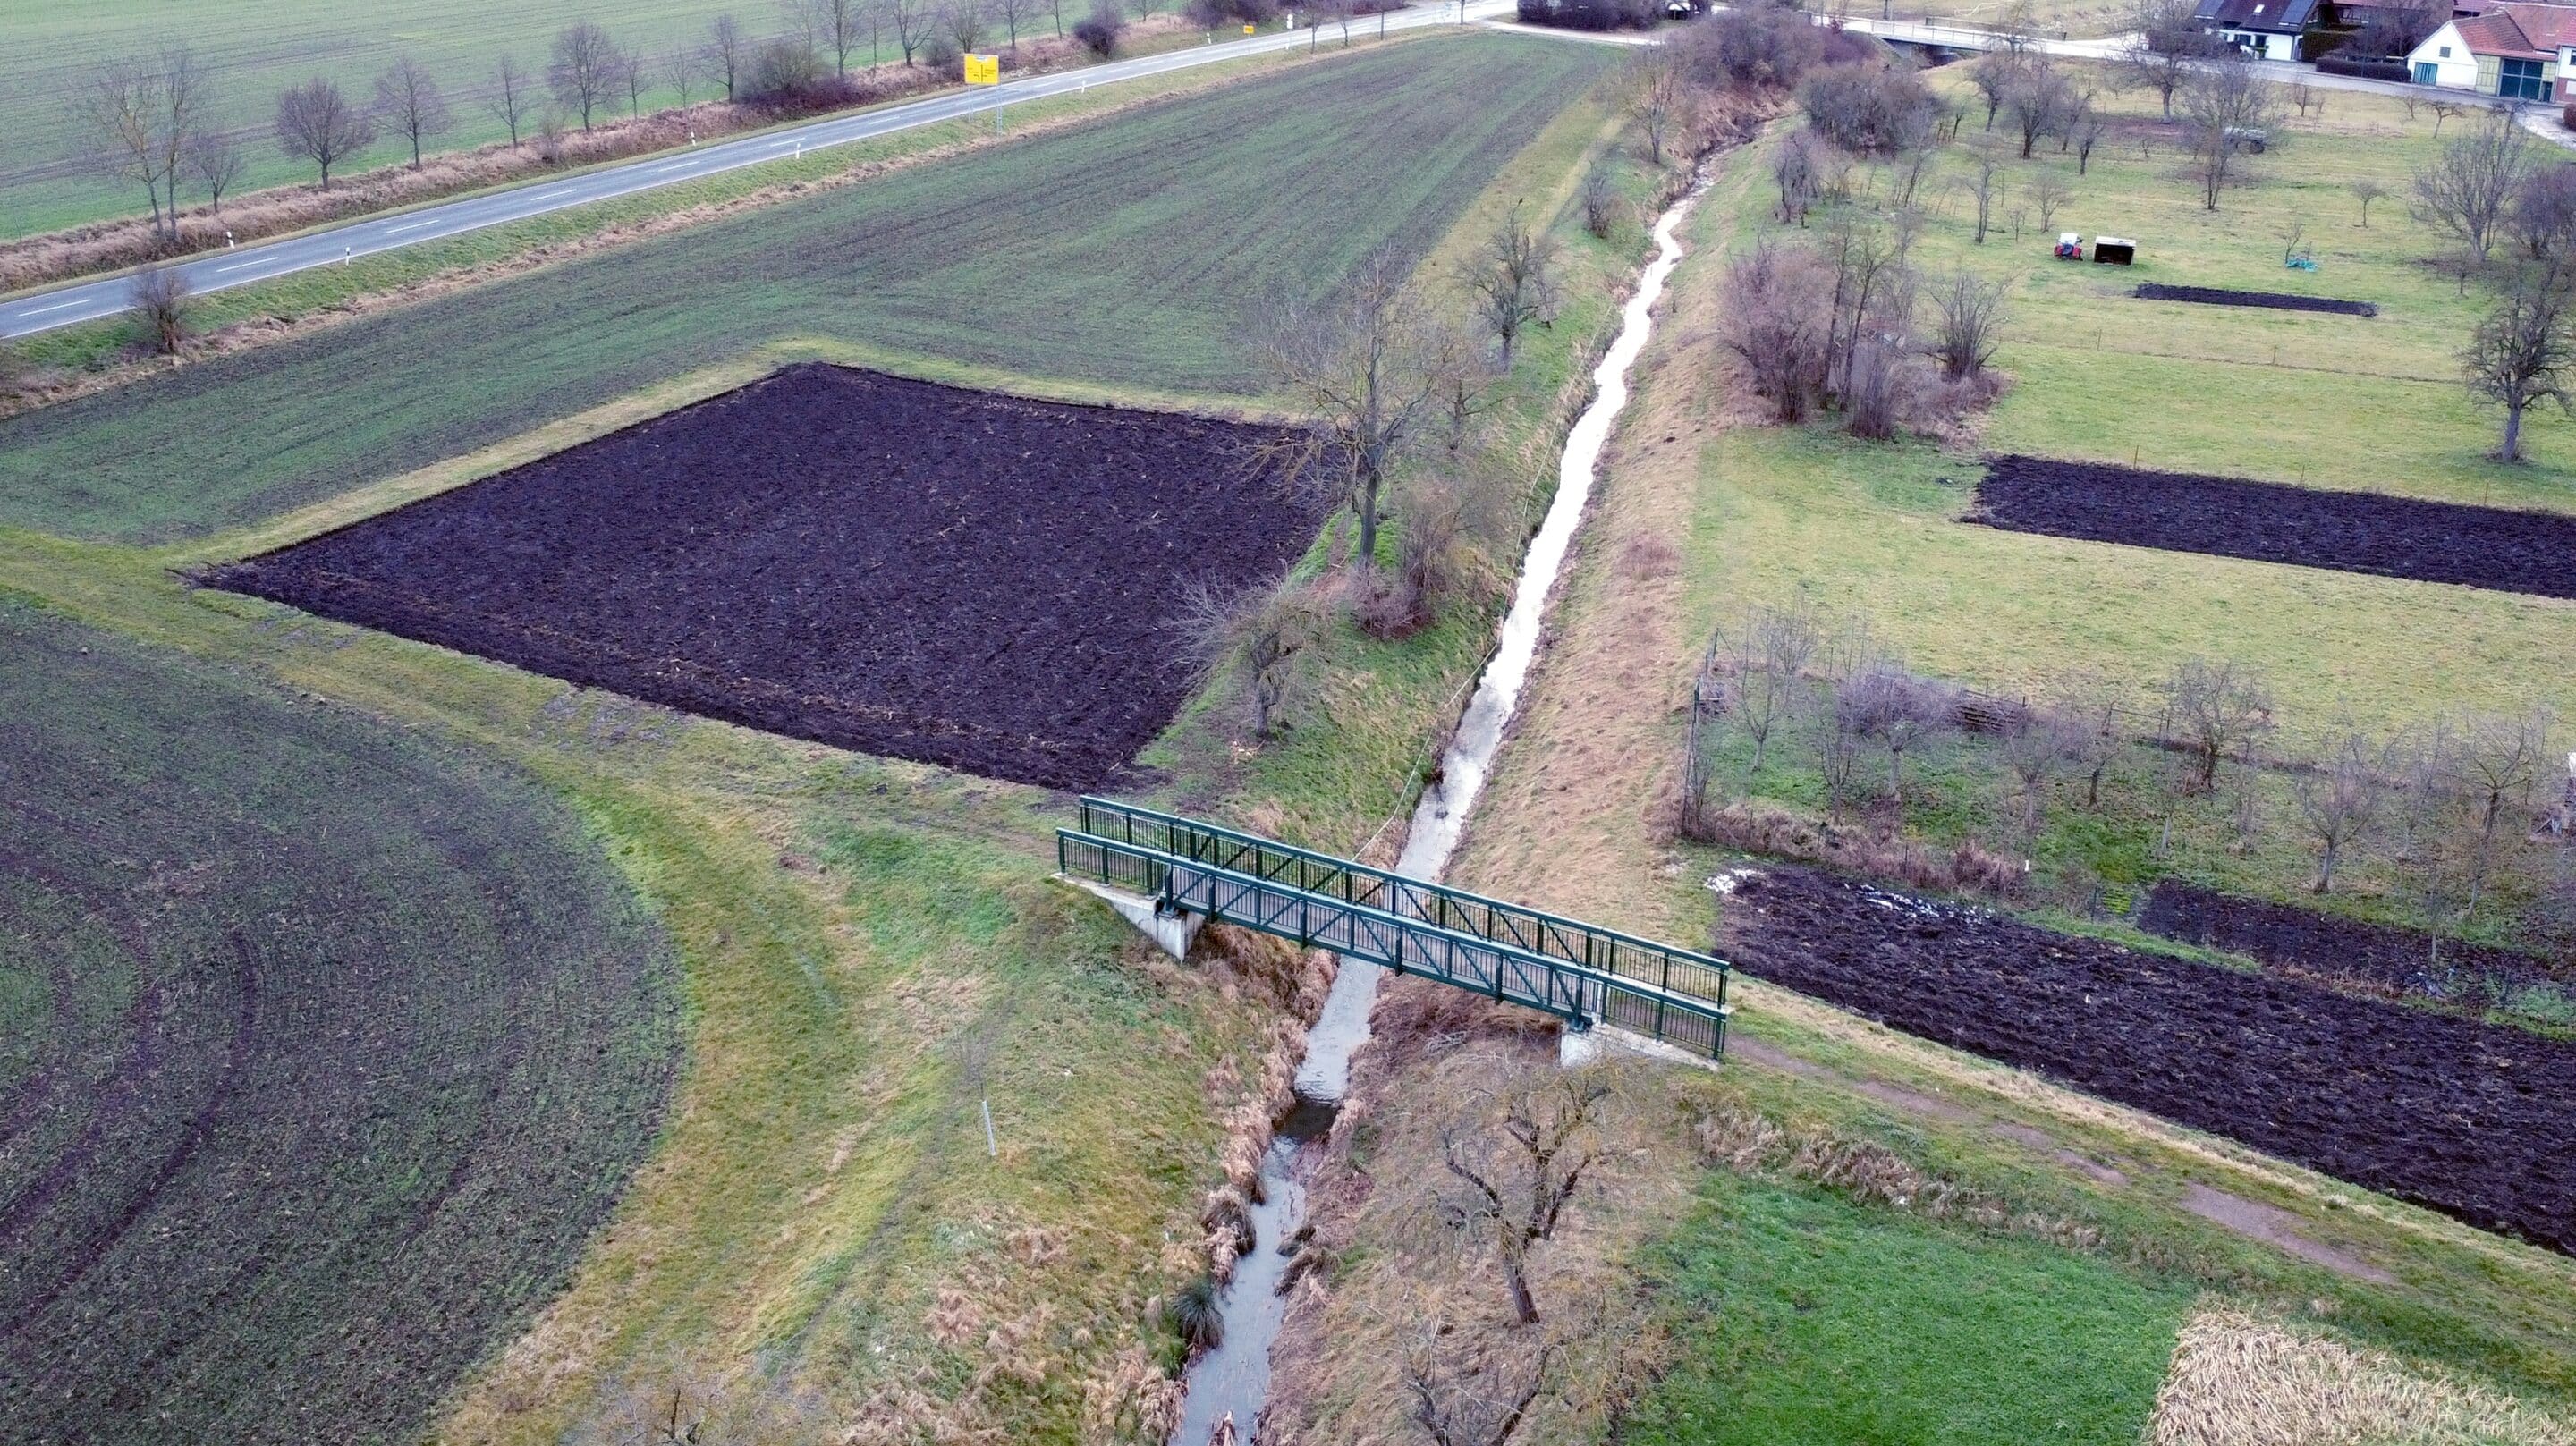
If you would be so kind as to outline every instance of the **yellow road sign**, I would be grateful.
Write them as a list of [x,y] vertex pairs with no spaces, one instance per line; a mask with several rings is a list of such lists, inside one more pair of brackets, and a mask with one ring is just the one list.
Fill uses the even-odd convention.
[[999,54],[970,54],[963,56],[963,80],[970,85],[996,85],[1000,82]]
[[1252,35],[1256,33],[1257,28],[1255,24],[1251,23],[1246,23],[1243,27],[1243,33],[1247,35]]

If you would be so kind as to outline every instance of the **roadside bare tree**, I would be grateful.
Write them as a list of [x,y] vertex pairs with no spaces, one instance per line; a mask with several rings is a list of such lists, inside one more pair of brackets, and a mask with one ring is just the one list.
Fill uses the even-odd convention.
[[1002,20],[1005,26],[1008,47],[1016,52],[1018,27],[1024,19],[1034,19],[1036,15],[1035,0],[993,0],[994,11]]
[[864,0],[803,0],[798,9],[798,17],[819,46],[832,55],[835,74],[845,74],[848,69],[848,58],[858,41],[864,16]]
[[909,67],[914,65],[916,53],[929,38],[934,18],[930,0],[883,0],[885,15],[895,29],[904,64]]
[[1557,1074],[1514,1090],[1505,1102],[1500,1124],[1507,1146],[1472,1126],[1454,1125],[1440,1130],[1444,1169],[1466,1187],[1449,1209],[1453,1226],[1486,1235],[1518,1323],[1535,1326],[1542,1318],[1530,1285],[1529,1258],[1534,1247],[1552,1239],[1585,1176],[1601,1159],[1600,1113],[1614,1091],[1608,1078],[1596,1071]]
[[282,153],[316,163],[322,189],[328,191],[331,166],[371,146],[377,137],[374,123],[367,113],[350,103],[335,82],[319,77],[280,93],[275,118],[275,135]]
[[1499,341],[1499,369],[1510,370],[1514,342],[1531,325],[1547,326],[1553,319],[1560,299],[1553,272],[1557,249],[1553,241],[1525,220],[1517,204],[1507,218],[1499,224],[1460,278],[1478,317]]
[[514,56],[504,53],[495,66],[486,108],[507,130],[513,152],[519,148],[525,123],[536,103],[536,82],[520,65]]
[[2197,0],[2140,0],[2127,11],[2127,28],[2134,38],[2115,60],[2115,74],[2122,86],[2157,94],[2165,120],[2173,119],[2175,96],[2180,92],[2198,60],[2210,58],[2217,45],[2201,28],[2196,17]]
[[189,283],[177,269],[152,264],[134,272],[129,291],[130,302],[143,321],[155,353],[176,357],[187,337],[193,304]]
[[1191,658],[1209,677],[1235,677],[1251,703],[1254,736],[1271,738],[1283,711],[1295,701],[1311,651],[1329,630],[1330,612],[1315,589],[1288,579],[1231,592],[1201,587],[1183,594],[1171,623]]
[[395,134],[408,142],[415,171],[423,165],[423,142],[446,131],[452,123],[450,111],[434,78],[415,58],[404,54],[376,78],[374,86],[377,113]]
[[725,99],[729,104],[737,99],[740,79],[749,62],[751,45],[734,14],[727,12],[718,15],[711,21],[704,49],[706,68],[713,81],[723,89]]
[[2311,891],[2322,895],[2332,891],[2335,871],[2344,851],[2361,841],[2376,824],[2384,795],[2390,754],[2358,733],[2347,733],[2333,740],[2314,770],[2294,777],[2294,792],[2300,816],[2318,851],[2318,875]]
[[944,13],[946,31],[961,53],[974,52],[985,31],[984,0],[948,0]]
[[172,44],[151,59],[108,62],[91,72],[76,94],[72,107],[77,120],[122,177],[145,185],[152,226],[165,243],[176,243],[178,232],[177,187],[189,137],[203,127],[212,108],[212,84],[185,44]]
[[2282,114],[2277,86],[2259,75],[2239,57],[2205,60],[2192,72],[2181,91],[2183,118],[2193,146],[2193,173],[2200,182],[2205,210],[2216,211],[2223,192],[2240,171],[2240,157],[2257,135],[2273,141]]
[[2445,144],[2435,162],[2411,178],[2412,213],[2424,223],[2461,241],[2473,267],[2483,267],[2529,165],[2529,135],[2509,111],[2489,111],[2479,122]]
[[207,126],[191,134],[185,146],[185,164],[188,171],[208,193],[211,212],[220,219],[222,198],[240,179],[246,160],[239,144],[230,132],[216,126]]
[[1955,381],[1968,380],[1982,374],[2000,343],[2003,325],[2009,318],[2008,299],[2013,282],[2008,278],[1985,279],[1962,267],[1936,286],[1929,296],[1937,327],[1929,352],[1940,364],[1945,378]]
[[2576,394],[2571,394],[2571,366],[2576,366],[2576,340],[2571,339],[2569,280],[2554,269],[2530,265],[2514,268],[2460,357],[2466,386],[2473,397],[2500,406],[2505,414],[2499,444],[2489,456],[2510,464],[2524,461],[2520,437],[2526,412],[2536,403],[2552,401],[2564,411],[2576,408]]
[[583,131],[591,130],[596,110],[609,102],[623,81],[623,55],[606,28],[587,20],[562,28],[553,41],[546,80],[558,104],[577,118]]
[[2214,787],[2220,764],[2231,755],[2242,753],[2273,728],[2271,693],[2262,680],[2233,661],[2192,658],[2175,669],[2165,687],[2172,726],[2180,728],[2194,766],[2193,779],[2203,792]]
[[1377,534],[1391,468],[1418,443],[1421,428],[1438,415],[1443,382],[1455,364],[1454,354],[1405,285],[1408,269],[1401,255],[1384,247],[1365,258],[1338,295],[1320,303],[1274,302],[1260,322],[1257,346],[1268,373],[1308,419],[1306,426],[1273,453],[1287,475],[1314,484],[1327,479],[1358,520],[1357,556],[1364,570],[1376,567]]

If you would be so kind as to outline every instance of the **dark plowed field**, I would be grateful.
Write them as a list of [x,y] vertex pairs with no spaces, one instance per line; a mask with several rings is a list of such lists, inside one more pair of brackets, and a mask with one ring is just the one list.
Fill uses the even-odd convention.
[[1967,906],[1925,901],[1797,867],[1768,867],[1742,881],[1724,909],[1721,944],[1746,971],[1886,1023],[2247,1144],[2479,1225],[2576,1254],[2576,1165],[2565,1146],[2576,1134],[2576,1047],[2436,1012],[2343,995],[2283,979],[2139,953],[2102,941],[2057,934]]
[[1186,586],[1247,583],[1278,571],[1311,544],[1319,516],[1255,465],[1264,429],[1196,417],[1032,401],[822,365],[799,365],[715,399],[221,572],[219,585],[558,677],[766,730],[1046,786],[1087,789],[1108,782],[1170,720],[1192,685],[1167,619]]
[[2374,303],[2291,294],[2147,283],[2137,287],[2133,294],[2138,298],[2240,307],[2309,311],[2375,318],[2378,309]]
[[2564,982],[2576,972],[2527,953],[2444,940],[2437,963],[2425,933],[2335,917],[2293,906],[2233,896],[2167,879],[2154,886],[2139,922],[2146,930],[2167,938],[2244,955],[2283,972],[2322,978],[2387,993],[2454,1001],[2476,1008],[2492,1007],[2511,989]]
[[561,1284],[655,1139],[681,1049],[677,975],[662,937],[567,810],[531,784],[370,724],[0,602],[0,1063],[0,1440],[30,1443],[301,1443],[415,1441],[466,1370],[505,1343]]
[[1991,460],[1967,521],[2007,530],[2576,599],[2576,517],[2067,461],[2008,454]]

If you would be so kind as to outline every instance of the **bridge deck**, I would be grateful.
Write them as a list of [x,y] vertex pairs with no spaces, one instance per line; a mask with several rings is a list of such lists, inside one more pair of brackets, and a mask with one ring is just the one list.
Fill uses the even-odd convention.
[[[1221,830],[1231,859],[1271,866],[1269,876],[1190,856],[1188,831],[1210,827],[1131,809],[1137,815],[1183,827],[1178,849],[1070,829],[1058,830],[1059,866],[1063,873],[1162,900],[1171,907],[1271,934],[1556,1015],[1584,1026],[1601,1021],[1715,1056],[1722,1052],[1728,1008],[1721,997],[1727,967],[1720,961],[1666,949],[1672,956],[1702,959],[1714,970],[1719,993],[1713,998],[1526,946],[1513,936],[1494,937],[1442,922],[1419,907],[1441,912],[1443,894],[1509,911],[1510,906]],[[1307,887],[1286,855],[1343,867],[1330,878],[1350,893]],[[1579,931],[1590,927],[1538,914],[1552,925]],[[1246,851],[1240,844],[1260,844],[1285,853]],[[1665,949],[1646,941],[1628,941],[1640,951]],[[1380,906],[1383,901],[1411,905],[1402,912]],[[1492,916],[1451,911],[1452,919]],[[1220,840],[1200,839],[1203,852]]]

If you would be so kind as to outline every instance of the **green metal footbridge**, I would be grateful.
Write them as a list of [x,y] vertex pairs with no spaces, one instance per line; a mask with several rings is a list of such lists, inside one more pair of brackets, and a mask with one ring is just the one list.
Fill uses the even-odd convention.
[[1719,959],[1218,826],[1098,797],[1083,797],[1078,827],[1058,829],[1058,865],[1063,876],[1148,898],[1165,917],[1188,914],[1256,930],[1556,1015],[1578,1031],[1604,1023],[1713,1057],[1724,1050],[1729,964]]

